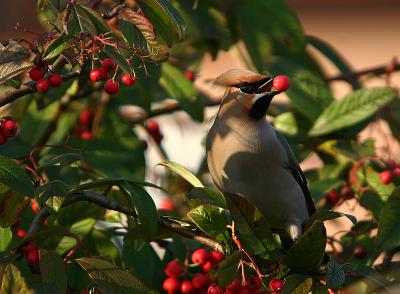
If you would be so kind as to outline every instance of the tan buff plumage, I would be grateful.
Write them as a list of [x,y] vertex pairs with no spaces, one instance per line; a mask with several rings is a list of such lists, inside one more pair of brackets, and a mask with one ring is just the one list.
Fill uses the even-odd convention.
[[255,205],[266,218],[270,224],[272,228],[285,231],[292,240],[297,240],[302,234],[302,225],[314,209],[311,198],[304,193],[303,189],[307,189],[305,179],[303,183],[301,170],[292,151],[284,138],[276,131],[265,117],[255,120],[249,116],[249,110],[256,99],[255,95],[243,93],[232,86],[245,82],[256,82],[267,77],[247,70],[231,70],[217,78],[216,83],[220,85],[228,87],[227,94],[222,102],[217,116],[207,138],[207,160],[210,173],[218,189],[227,194],[232,193],[244,197]]

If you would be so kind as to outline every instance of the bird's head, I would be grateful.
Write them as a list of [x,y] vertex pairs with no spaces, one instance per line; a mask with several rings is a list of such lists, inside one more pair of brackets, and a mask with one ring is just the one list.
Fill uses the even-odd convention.
[[232,69],[220,75],[215,81],[217,85],[230,88],[232,94],[236,94],[236,101],[243,105],[247,110],[250,117],[257,120],[264,117],[274,96],[281,92],[272,90],[273,78],[262,74],[257,73],[244,69]]

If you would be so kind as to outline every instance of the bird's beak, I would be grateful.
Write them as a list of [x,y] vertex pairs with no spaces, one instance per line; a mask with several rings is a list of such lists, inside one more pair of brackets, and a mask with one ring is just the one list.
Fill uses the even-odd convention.
[[258,94],[265,93],[269,91],[271,91],[272,86],[273,82],[273,78],[270,78],[270,79],[257,88],[257,89],[254,93],[254,94]]

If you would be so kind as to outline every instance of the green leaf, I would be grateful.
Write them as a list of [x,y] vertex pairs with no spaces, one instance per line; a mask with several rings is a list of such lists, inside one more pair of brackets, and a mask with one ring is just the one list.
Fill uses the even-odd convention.
[[17,192],[13,190],[9,190],[1,195],[0,206],[0,227],[8,227],[13,225],[20,217],[24,210],[30,203],[30,198],[24,196]]
[[374,216],[375,220],[379,220],[379,218],[381,210],[384,206],[385,202],[384,202],[376,191],[372,189],[368,189],[368,190],[362,193],[360,198],[359,201],[361,206],[362,206],[371,212],[372,212],[373,216]]
[[151,197],[143,187],[129,183],[124,183],[120,186],[123,188],[129,193],[132,199],[134,207],[133,207],[137,215],[134,219],[134,225],[133,229],[128,231],[127,239],[135,240],[136,239],[141,240],[147,242],[153,240],[157,233],[158,229],[158,223],[159,219],[157,210],[154,202]]
[[73,192],[86,190],[93,189],[99,189],[101,190],[107,187],[112,186],[117,186],[123,183],[128,183],[141,186],[146,186],[162,190],[164,189],[154,184],[145,181],[126,179],[128,178],[106,178],[104,179],[95,180],[85,183],[81,184],[70,190]]
[[308,219],[306,223],[305,228],[309,228],[314,222],[319,221],[325,221],[335,219],[343,216],[348,218],[353,224],[354,226],[357,222],[357,218],[352,215],[330,210],[320,210],[315,213]]
[[18,268],[14,264],[10,264],[4,265],[0,265],[0,293],[4,294],[25,293],[29,293],[28,290],[29,289],[25,280]]
[[396,247],[400,246],[400,220],[399,216],[400,206],[400,188],[396,188],[391,195],[387,201],[387,202],[381,211],[379,220],[378,229],[376,240],[376,246],[382,250],[389,250]]
[[229,236],[226,227],[228,223],[227,218],[227,211],[221,208],[215,206],[209,205],[201,205],[187,212],[188,217],[193,220],[193,221],[202,231],[218,241],[223,241],[225,244],[228,243],[227,236]]
[[90,34],[95,35],[97,34],[97,30],[90,17],[86,10],[79,4],[74,4],[71,6],[71,10],[70,17],[67,24],[68,34],[69,36],[73,36],[77,34],[82,32],[85,33],[92,33]]
[[313,284],[312,279],[312,278],[306,275],[300,274],[294,274],[285,278],[285,280],[284,285],[282,290],[282,294],[308,294],[310,291]]
[[60,167],[64,166],[75,167],[81,167],[82,165],[83,158],[82,158],[81,154],[75,153],[64,153],[44,162],[44,163],[40,164],[38,168],[36,170],[42,169],[46,167],[54,166],[58,166]]
[[59,56],[62,52],[62,51],[68,47],[70,43],[70,37],[65,35],[61,35],[61,36],[54,40],[50,42],[50,43],[46,48],[44,54],[44,60],[49,60]]
[[186,198],[188,203],[191,208],[194,208],[201,204],[210,204],[225,208],[227,207],[225,200],[221,194],[221,193],[215,191],[208,188],[196,187],[195,186],[186,196]]
[[0,64],[7,63],[19,60],[28,58],[30,55],[29,51],[23,46],[17,42],[13,40],[9,40],[7,44],[8,45],[3,46],[5,45],[0,44]]
[[180,70],[169,63],[164,63],[162,66],[162,73],[160,81],[159,80],[160,84],[170,96],[170,98],[177,100],[184,111],[186,111],[193,119],[201,122],[204,118],[204,105],[200,99],[199,94],[191,81],[186,78]]
[[75,260],[88,274],[91,278],[94,285],[103,293],[119,293],[123,294],[138,293],[138,294],[155,293],[152,291],[143,285],[136,277],[105,259],[98,257],[83,257]]
[[284,258],[283,263],[287,265],[291,270],[301,273],[305,273],[316,270],[321,263],[325,251],[326,241],[327,240],[326,231],[322,221],[316,221],[307,229],[301,239],[291,247]]
[[61,207],[63,202],[65,198],[69,193],[67,185],[62,181],[58,180],[54,180],[47,183],[41,186],[37,190],[38,194],[42,201],[49,208],[51,212],[58,212]]
[[65,294],[67,290],[67,279],[65,271],[65,266],[63,260],[60,255],[59,255],[54,252],[48,250],[40,249],[40,270],[43,282],[52,286],[52,293],[57,294]]
[[195,187],[205,188],[204,187],[204,186],[198,178],[194,175],[187,169],[178,163],[167,160],[158,164],[166,167],[183,178],[188,182]]
[[[336,67],[341,73],[346,74],[352,73],[353,71],[350,65],[336,50],[336,49],[325,41],[313,36],[306,36],[310,44],[317,49],[329,59]],[[352,85],[354,89],[361,88],[361,86],[356,77],[348,79]]]
[[12,240],[12,232],[10,228],[11,227],[8,227],[4,228],[0,227],[0,252],[6,251]]
[[107,46],[107,45],[103,47],[103,52],[116,62],[117,64],[125,73],[132,74],[132,69],[130,65],[124,56],[115,48],[111,46]]
[[[151,22],[144,16],[142,14],[136,13],[132,10],[128,8],[123,9],[121,14],[125,20],[133,24],[138,30],[146,41],[147,45],[146,47],[149,54],[150,59],[156,62],[160,62],[168,60],[168,53],[164,52],[160,47],[156,39],[156,36],[154,28]],[[135,45],[134,43],[129,45]]]
[[103,34],[111,32],[109,27],[102,17],[94,10],[84,5],[80,5],[80,8],[84,10],[89,17],[91,21],[96,29],[97,34]]
[[315,122],[309,133],[310,136],[318,136],[327,134],[351,126],[364,120],[371,116],[397,96],[397,93],[395,89],[387,88],[374,88],[370,89],[364,89],[358,90],[338,100],[333,101],[322,113]]
[[240,260],[244,257],[244,253],[240,251],[232,254],[226,257],[225,258],[218,266],[216,274],[216,281],[219,286],[224,287],[225,287],[231,283],[233,279],[235,279],[239,264]]
[[395,189],[395,185],[392,183],[386,184],[388,185],[383,185],[381,182],[379,173],[377,172],[372,168],[368,166],[365,169],[365,174],[366,178],[365,178],[369,186],[373,188],[378,194],[382,200],[382,201],[386,201]]
[[176,9],[171,5],[169,1],[163,0],[138,0],[137,3],[144,13],[144,14],[151,22],[155,27],[157,31],[170,47],[175,37],[179,41],[183,40],[185,34],[185,30],[184,23],[182,18]]
[[340,264],[339,264],[334,260],[331,260],[327,265],[326,284],[327,288],[338,289],[342,286],[345,281],[345,274],[343,269]]
[[31,63],[26,62],[23,60],[20,60],[16,61],[5,63],[0,64],[0,85],[5,82],[22,73],[32,68],[33,67]]
[[276,129],[281,132],[288,135],[295,135],[299,132],[297,123],[295,115],[291,112],[285,112],[275,117],[273,121],[273,124]]

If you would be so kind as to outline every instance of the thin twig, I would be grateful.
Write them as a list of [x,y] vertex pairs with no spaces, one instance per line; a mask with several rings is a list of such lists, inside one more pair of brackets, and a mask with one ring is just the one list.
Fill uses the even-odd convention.
[[101,15],[105,20],[111,19],[119,15],[119,13],[124,7],[125,9],[125,4],[121,3],[113,8],[110,12],[104,13]]

